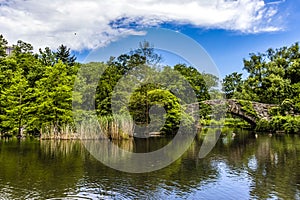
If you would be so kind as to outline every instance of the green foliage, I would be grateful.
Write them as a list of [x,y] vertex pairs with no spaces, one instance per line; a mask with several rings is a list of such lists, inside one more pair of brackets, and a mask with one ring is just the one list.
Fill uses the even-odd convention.
[[6,55],[6,48],[8,43],[6,39],[4,38],[2,34],[0,36],[0,58],[3,57],[7,56]]
[[202,126],[211,127],[221,127],[223,126],[229,128],[249,128],[251,127],[250,124],[243,120],[242,119],[230,116],[228,116],[224,119],[217,120],[213,119],[202,119],[201,118],[200,123]]
[[44,77],[38,81],[37,81],[35,90],[36,98],[37,105],[35,109],[38,111],[38,116],[33,122],[41,122],[44,124],[53,124],[58,135],[59,131],[60,133],[59,127],[64,124],[70,124],[72,121],[72,85],[74,77],[67,75],[67,66],[61,62],[59,62],[53,66],[47,66],[45,72]]
[[44,51],[41,50],[43,49],[39,49],[39,58],[41,63],[45,66],[53,66],[56,62],[56,60],[54,52],[53,53],[49,47],[46,47]]
[[[178,103],[184,104],[185,102],[189,102],[189,98],[193,96],[184,94],[189,91],[186,90],[187,84],[195,93],[199,101],[209,99],[209,94],[203,76],[194,68],[179,64],[174,66],[174,69],[167,66],[161,69],[156,66],[162,58],[155,53],[153,48],[149,44],[144,42],[139,49],[131,51],[127,54],[123,54],[116,58],[111,58],[107,64],[103,74],[101,75],[96,94],[96,102],[97,114],[101,116],[112,116],[112,102],[122,116],[128,108],[136,124],[147,126],[150,124],[150,110],[153,105],[159,106],[166,111],[166,121],[161,131],[170,133],[175,131],[178,127],[180,119],[184,119],[182,123],[192,123],[190,117],[181,112]],[[212,88],[217,85],[216,76],[205,74]],[[173,92],[180,96],[176,99]],[[157,98],[161,98],[159,103]],[[187,80],[185,84],[183,79]],[[129,102],[129,108],[127,106]]]
[[[78,64],[75,57],[71,53],[70,49],[63,45],[59,46],[57,50],[53,51],[47,47],[43,50],[39,48],[39,53],[35,54],[32,45],[20,40],[13,47],[13,55],[7,58],[5,53],[7,42],[1,34],[0,41],[0,101],[0,130],[1,134],[19,134],[23,131],[28,134],[37,135],[44,134],[41,138],[54,137],[59,138],[64,134],[74,130],[72,106],[78,108],[76,115],[80,116],[79,123],[84,123],[84,119],[88,119],[95,106],[101,123],[109,122],[111,138],[125,137],[124,133],[119,132],[123,129],[115,127],[125,127],[126,118],[123,112],[127,109],[125,105],[129,104],[129,110],[136,123],[144,123],[146,126],[163,123],[159,130],[168,133],[172,133],[178,129],[180,122],[187,126],[196,122],[181,109],[180,104],[188,103],[194,94],[187,94],[187,86],[191,86],[199,101],[209,99],[208,90],[217,86],[218,77],[208,74],[200,74],[195,68],[182,65],[177,65],[173,68],[165,66],[162,71],[158,66],[162,58],[155,52],[153,47],[146,41],[139,44],[139,48],[111,59],[106,64],[98,63]],[[112,95],[119,95],[126,97],[115,102],[120,108],[120,117],[112,118]],[[157,107],[165,112],[161,119],[154,117],[153,106]],[[121,79],[126,76],[130,77],[126,83],[120,84]],[[79,73],[76,78],[75,92],[73,92],[75,77],[80,67]],[[132,88],[136,88],[133,94],[127,92]],[[120,87],[119,91],[115,91],[116,86]],[[132,128],[128,127],[129,133]]]
[[291,134],[300,133],[300,116],[292,117],[294,116],[279,116],[281,115],[273,117],[270,121],[268,121],[263,119],[259,121],[255,130],[257,131],[264,132],[269,131],[274,132],[279,131],[283,131],[286,133]]
[[[224,91],[227,97],[230,98],[254,101],[270,104],[277,104],[278,106],[274,107],[269,110],[269,114],[273,117],[269,123],[263,120],[257,122],[257,130],[283,130],[286,132],[293,133],[298,131],[297,123],[298,118],[293,116],[300,112],[300,51],[299,44],[295,43],[289,47],[284,47],[277,49],[270,48],[264,53],[251,53],[249,59],[244,59],[244,70],[246,70],[248,76],[245,80],[241,80],[242,74],[237,74],[236,72],[226,76],[223,81]],[[244,105],[243,109],[252,116],[257,117],[256,114],[251,107]]]
[[216,76],[212,74],[202,72],[204,73],[201,74],[205,82],[207,89],[210,91],[214,90],[217,86],[218,87],[219,78]]
[[256,128],[255,126],[255,131],[263,132],[267,132],[271,130],[271,126],[269,122],[270,121],[268,121],[264,119],[260,119],[257,123]]
[[[235,98],[247,100],[252,100],[264,103],[277,104],[281,104],[286,99],[291,99],[298,103],[300,91],[298,85],[300,78],[299,61],[300,57],[299,44],[296,43],[290,47],[283,47],[275,50],[269,49],[264,53],[250,54],[250,60],[244,59],[244,70],[246,70],[249,75],[245,80],[241,82],[241,76],[236,73],[226,76],[223,82],[224,82],[225,93],[228,98]],[[241,83],[237,88],[237,82]]]
[[21,135],[21,130],[25,128],[23,125],[27,117],[28,111],[27,93],[29,93],[28,82],[24,76],[21,69],[17,71],[12,71],[10,70],[5,74],[10,76],[9,84],[1,90],[0,95],[1,107],[4,108],[0,114],[1,122],[1,132],[6,132],[12,134],[16,134]]
[[13,54],[17,57],[21,57],[32,54],[33,52],[33,46],[30,44],[20,40],[18,40],[16,45],[13,45]]
[[[68,47],[64,45],[60,45],[57,50],[57,52],[53,53],[55,57],[56,61],[57,62],[61,61],[62,62],[68,66],[74,66],[75,64],[76,58],[73,54],[72,57],[70,53],[70,48],[66,48]],[[47,48],[46,51],[47,53]]]
[[[6,57],[1,56],[0,63],[0,131],[1,135],[8,134],[15,135],[28,134],[39,135],[46,126],[52,126],[57,130],[57,134],[64,131],[63,124],[67,124],[72,125],[72,112],[71,98],[74,79],[74,74],[77,68],[68,66],[60,61],[56,62],[45,62],[46,59],[54,53],[47,47],[47,56],[43,55],[34,54],[32,45],[23,41],[19,40],[16,45],[13,45],[13,51],[12,56]],[[0,41],[0,52],[4,53],[7,43],[1,34]],[[72,61],[75,57],[65,54],[66,57],[70,57]]]
[[280,114],[283,115],[287,115],[292,112],[294,111],[294,104],[293,100],[289,99],[285,99],[284,102],[283,100],[280,106]]
[[162,129],[160,130],[163,132],[171,132],[177,129],[179,126],[181,118],[181,108],[177,98],[170,92],[165,90],[157,89],[148,92],[148,96],[152,105],[158,104],[162,105],[166,112],[165,120],[166,120]]
[[268,110],[268,113],[272,116],[280,115],[280,109],[281,111],[280,106],[276,106],[271,108]]
[[[204,100],[208,100],[209,98],[208,88],[206,83],[202,74],[197,71],[198,70],[193,67],[189,66],[189,67],[183,64],[178,64],[174,66],[174,70],[175,70],[181,73],[186,79],[190,84],[195,93],[198,100],[198,102],[200,102]],[[217,84],[211,83],[211,86],[213,86]],[[208,75],[205,76],[208,77]]]
[[239,118],[226,118],[224,124],[225,127],[236,128],[250,128],[251,126],[250,124],[243,120]]
[[275,131],[278,130],[282,130],[286,132],[287,133],[299,133],[300,131],[300,118],[299,116],[295,117],[289,116],[277,116],[271,119],[270,124],[271,130]]
[[226,75],[222,82],[224,93],[225,91],[226,98],[232,98],[234,93],[241,90],[242,80],[242,76],[241,72],[239,75],[237,72],[233,72],[232,74]]
[[150,65],[155,65],[159,63],[162,58],[154,52],[154,48],[150,46],[149,42],[144,41],[144,42],[139,44],[139,49],[133,50],[127,54],[122,54],[116,58],[112,57],[107,63],[108,65],[103,73],[100,78],[99,83],[96,94],[96,104],[97,114],[102,116],[105,115],[112,115],[111,105],[111,101],[112,93],[115,87],[121,78],[126,75],[131,71],[136,71],[136,75],[139,71],[137,70],[141,69],[141,66]]
[[241,108],[245,113],[246,111],[246,114],[255,118],[258,118],[258,116],[255,110],[254,109],[252,104],[251,101],[243,100],[238,100],[238,103],[242,106]]

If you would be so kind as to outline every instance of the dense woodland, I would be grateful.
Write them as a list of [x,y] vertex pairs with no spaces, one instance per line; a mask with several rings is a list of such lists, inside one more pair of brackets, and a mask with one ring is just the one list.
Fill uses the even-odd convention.
[[[112,97],[114,88],[121,78],[127,75],[145,73],[155,78],[134,91],[132,95],[125,93],[125,98],[129,98],[129,110],[136,124],[150,124],[149,110],[152,105],[156,104],[166,110],[165,123],[161,131],[165,133],[173,133],[178,127],[182,114],[180,110],[179,101],[189,102],[189,95],[184,94],[186,86],[184,79],[181,84],[179,79],[173,79],[173,83],[167,78],[173,70],[166,65],[163,69],[158,67],[162,57],[156,54],[148,42],[142,42],[138,49],[111,59],[105,63],[101,62],[82,64],[76,62],[76,58],[71,54],[70,49],[63,45],[59,46],[57,50],[53,51],[49,48],[39,49],[39,53],[34,53],[32,45],[19,40],[13,47],[12,55],[6,55],[7,41],[1,35],[0,44],[0,104],[0,131],[2,136],[9,135],[19,135],[26,134],[38,136],[51,132],[51,134],[58,135],[68,132],[79,132],[74,125],[73,110],[72,106],[80,105],[82,118],[95,108],[101,122],[108,123],[117,120],[117,129],[125,128],[119,126],[122,120],[129,123],[123,112],[118,113],[119,119],[112,118]],[[209,99],[208,91],[217,85],[217,77],[209,74],[201,74],[194,68],[181,64],[172,67],[190,84],[196,95],[196,101]],[[144,77],[130,79],[123,86],[124,90],[142,82]],[[90,93],[95,82],[91,80],[96,80],[97,87],[94,103]],[[75,80],[82,85],[79,93],[73,90]],[[95,71],[99,70],[104,72],[100,77],[95,77]],[[179,100],[174,96],[175,92],[183,97]],[[209,88],[205,82],[204,78],[210,82]],[[112,127],[108,127],[108,132],[113,132]],[[166,79],[167,84],[162,83],[162,79]],[[174,88],[179,84],[181,88]],[[154,85],[151,81],[157,81]],[[194,123],[187,120],[186,123]]]
[[[250,58],[244,60],[244,68],[246,72],[247,78],[236,72],[228,75],[222,80],[224,93],[216,89],[219,81],[216,76],[204,73],[199,73],[195,68],[182,64],[161,67],[160,63],[163,58],[155,52],[153,47],[147,42],[140,43],[139,48],[117,57],[113,57],[105,63],[101,62],[88,63],[84,64],[78,63],[68,47],[61,45],[55,51],[49,48],[39,49],[38,53],[34,53],[32,45],[19,40],[13,47],[12,55],[6,55],[7,43],[4,37],[0,34],[0,130],[1,136],[22,135],[42,136],[46,134],[57,136],[67,133],[76,133],[80,132],[75,125],[73,107],[80,105],[78,109],[82,118],[95,108],[103,129],[107,131],[112,138],[120,138],[120,130],[125,128],[124,122],[131,125],[127,128],[129,133],[135,123],[147,126],[151,121],[150,116],[151,108],[154,104],[165,110],[165,124],[159,131],[166,134],[176,133],[181,119],[188,125],[197,123],[183,113],[180,105],[193,102],[193,95],[186,95],[188,84],[193,90],[197,101],[199,102],[224,95],[229,98],[248,100],[279,105],[274,109],[270,110],[273,116],[270,122],[262,120],[258,122],[257,131],[269,131],[284,130],[290,133],[298,133],[300,129],[300,119],[296,114],[300,112],[300,54],[298,42],[292,46],[273,50],[269,49],[264,53],[250,54]],[[199,110],[202,119],[209,119],[210,113],[209,106],[200,103]],[[119,99],[114,99],[114,89],[117,85],[123,91],[119,95],[128,101],[128,105]],[[119,111],[117,119],[113,116],[112,103],[115,103]],[[139,74],[151,74],[147,84],[142,84],[148,77],[138,77]],[[96,90],[95,99],[91,98],[91,90],[94,86]],[[80,90],[74,92],[74,82],[81,86]],[[140,84],[132,94],[126,91]],[[132,117],[130,121],[124,110],[128,109]],[[95,72],[100,69],[102,73],[99,78]],[[120,84],[123,77],[127,77],[126,83]],[[178,72],[178,78],[174,79],[175,76],[172,71]],[[113,137],[114,129],[117,129],[117,136]],[[171,74],[173,78],[168,78]],[[116,126],[111,124],[116,122]]]

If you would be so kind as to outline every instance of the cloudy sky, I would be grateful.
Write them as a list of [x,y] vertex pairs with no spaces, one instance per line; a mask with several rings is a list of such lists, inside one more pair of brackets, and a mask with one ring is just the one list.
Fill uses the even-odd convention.
[[248,53],[265,51],[269,47],[279,47],[285,45],[290,45],[300,40],[300,27],[298,9],[300,5],[299,0],[177,0],[50,0],[0,0],[0,33],[12,44],[18,40],[22,40],[31,43],[36,49],[48,46],[55,50],[61,44],[65,44],[76,52],[80,61],[90,50],[108,45],[112,42],[128,36],[145,34],[144,29],[155,27],[162,27],[180,32],[192,38],[205,48],[215,62],[223,76],[233,71],[242,71],[242,58],[247,58]]

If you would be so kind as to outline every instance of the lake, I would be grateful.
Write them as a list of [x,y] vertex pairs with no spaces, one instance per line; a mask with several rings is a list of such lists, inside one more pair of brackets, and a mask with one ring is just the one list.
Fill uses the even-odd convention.
[[[202,142],[201,137],[197,137],[187,151],[178,159],[170,165],[162,169],[153,172],[136,174],[117,171],[106,166],[94,158],[79,141],[0,140],[0,199],[300,199],[300,137],[296,135],[272,136],[265,134],[256,136],[252,133],[238,131],[234,137],[231,133],[221,135],[216,145],[205,158],[199,159],[198,155]],[[143,152],[152,151],[166,145],[171,138],[153,138],[134,140],[125,140],[117,143],[123,148],[128,148],[136,152]]]

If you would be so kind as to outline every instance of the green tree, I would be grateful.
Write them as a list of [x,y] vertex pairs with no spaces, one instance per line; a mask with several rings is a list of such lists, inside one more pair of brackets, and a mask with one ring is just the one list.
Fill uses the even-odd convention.
[[[189,66],[188,68],[185,64],[178,64],[174,66],[174,70],[175,70],[181,73],[190,84],[195,93],[198,100],[198,102],[200,102],[204,100],[208,100],[210,97],[208,92],[208,88],[203,76],[198,70],[193,67]],[[214,84],[210,85],[213,86]]]
[[242,75],[241,73],[233,72],[232,74],[226,75],[222,82],[223,86],[223,89],[225,93],[227,99],[228,97],[228,99],[232,98],[233,94],[236,92],[241,90],[242,82]]
[[244,68],[249,75],[241,85],[238,90],[233,90],[235,83],[235,79],[230,75],[227,76],[228,79],[225,85],[225,93],[231,97],[257,101],[265,103],[272,103],[279,104],[286,99],[294,99],[294,96],[298,96],[293,89],[295,84],[299,83],[300,77],[299,62],[300,57],[299,44],[296,43],[289,47],[283,47],[275,50],[270,48],[264,53],[250,54],[250,60],[244,59]]
[[96,101],[97,113],[100,115],[112,115],[111,104],[111,98],[113,90],[116,85],[121,78],[125,75],[135,70],[138,71],[146,65],[152,66],[153,67],[157,65],[161,60],[161,56],[157,54],[154,50],[153,46],[150,45],[149,42],[143,41],[145,42],[139,43],[139,48],[130,51],[129,53],[120,55],[116,58],[112,57],[110,59],[107,63],[108,66],[100,78],[99,83],[97,90],[96,97]]
[[52,125],[56,136],[60,133],[61,126],[68,124],[72,124],[72,93],[74,78],[73,76],[68,76],[67,74],[68,70],[66,65],[60,61],[52,67],[47,65],[45,72],[44,77],[37,81],[37,87],[35,88],[36,100],[36,105],[37,117],[32,119],[32,124],[38,124],[42,127]]
[[4,74],[10,79],[8,84],[1,90],[0,94],[1,108],[3,105],[3,109],[0,115],[1,121],[1,132],[5,132],[13,134],[17,134],[20,138],[22,130],[26,127],[27,114],[28,104],[27,98],[27,94],[29,90],[28,86],[28,82],[23,74],[22,69],[18,69],[15,71],[9,70]]
[[[68,47],[64,45],[60,45],[57,50],[58,51],[54,53],[56,60],[57,63],[59,59],[60,60],[65,64],[69,66],[74,66],[75,64],[76,59],[75,55],[72,55],[71,57],[70,48],[66,48]],[[49,50],[46,49],[46,54],[47,52],[47,50],[49,54]]]
[[13,51],[14,55],[18,57],[18,56],[22,56],[26,54],[32,54],[33,52],[33,46],[30,44],[20,40],[18,40],[16,45],[13,45],[13,49],[14,49]]
[[1,33],[0,38],[0,58],[3,57],[7,56],[6,55],[6,50],[8,42],[7,41],[3,36]]
[[41,49],[39,49],[39,58],[41,62],[44,66],[53,66],[56,62],[56,58],[54,52],[53,53],[49,47],[46,47],[44,51]]
[[217,87],[218,87],[219,83],[219,79],[218,77],[214,75],[209,73],[204,73],[203,71],[202,75],[205,82],[206,86],[208,90],[208,91],[212,91],[213,90]]

